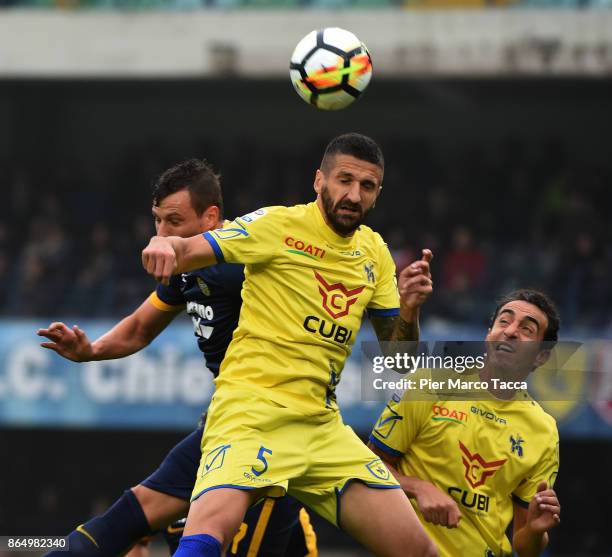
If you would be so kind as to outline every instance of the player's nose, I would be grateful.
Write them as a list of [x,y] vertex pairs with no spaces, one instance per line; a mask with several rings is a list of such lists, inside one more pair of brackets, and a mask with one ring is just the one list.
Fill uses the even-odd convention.
[[509,338],[517,338],[518,336],[518,326],[516,323],[512,323],[505,327],[503,332],[504,336],[508,337]]
[[361,189],[360,184],[355,180],[350,186],[346,194],[346,198],[353,203],[357,204],[361,203]]

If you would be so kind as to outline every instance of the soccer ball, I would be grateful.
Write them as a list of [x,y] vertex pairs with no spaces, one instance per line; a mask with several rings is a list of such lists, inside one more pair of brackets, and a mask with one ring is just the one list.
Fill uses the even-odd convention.
[[357,99],[369,84],[372,74],[372,59],[366,47],[353,33],[340,28],[334,27],[310,32],[297,45],[291,58],[290,67],[290,76],[293,86],[303,100],[320,109],[333,110],[345,108]]

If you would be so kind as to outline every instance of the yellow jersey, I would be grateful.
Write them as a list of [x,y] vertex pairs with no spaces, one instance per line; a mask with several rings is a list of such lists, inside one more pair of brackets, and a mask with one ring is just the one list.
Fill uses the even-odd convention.
[[334,391],[361,324],[364,310],[379,315],[396,315],[400,312],[394,262],[380,235],[362,224],[350,237],[341,237],[326,223],[315,201],[306,205],[264,208],[240,217],[225,227],[203,234],[213,248],[218,262],[243,263],[245,268],[240,318],[216,381],[217,391],[232,386],[244,390],[253,390],[282,406],[293,407],[307,417],[337,410]]
[[513,555],[506,531],[513,518],[513,501],[526,507],[535,494],[538,483],[545,479],[551,488],[556,479],[559,464],[558,435],[555,420],[524,392],[520,392],[509,402],[492,397],[476,401],[454,400],[408,400],[415,396],[407,391],[404,396],[394,395],[379,418],[370,437],[371,443],[389,454],[401,457],[398,466],[402,474],[422,479],[430,482],[455,499],[462,515],[458,528],[449,529],[425,521],[414,500],[413,505],[426,531],[437,544],[441,555],[447,557],[500,557]]

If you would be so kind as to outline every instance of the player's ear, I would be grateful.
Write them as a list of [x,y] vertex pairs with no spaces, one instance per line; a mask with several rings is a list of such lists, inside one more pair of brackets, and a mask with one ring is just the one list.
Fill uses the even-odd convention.
[[318,168],[315,175],[314,185],[314,189],[317,194],[320,194],[324,179],[322,171]]
[[549,349],[542,349],[537,355],[535,359],[534,364],[536,368],[543,366],[549,359],[551,354],[551,350]]
[[201,223],[205,230],[209,230],[217,228],[218,226],[220,215],[220,211],[219,207],[215,205],[211,205],[203,212],[200,218]]

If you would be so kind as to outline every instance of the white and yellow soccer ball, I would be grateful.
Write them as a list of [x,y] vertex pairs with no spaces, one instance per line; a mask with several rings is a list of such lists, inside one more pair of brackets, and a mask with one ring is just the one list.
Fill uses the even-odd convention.
[[367,48],[352,32],[336,27],[331,27],[320,30],[315,30],[306,35],[297,45],[291,58],[290,67],[290,77],[293,85],[299,95],[304,101],[320,109],[333,110],[345,108],[351,104],[361,95],[368,85],[372,76],[372,60]]

